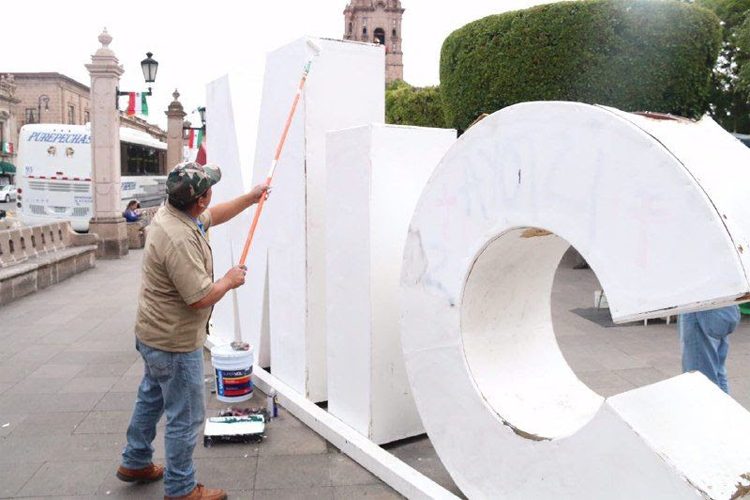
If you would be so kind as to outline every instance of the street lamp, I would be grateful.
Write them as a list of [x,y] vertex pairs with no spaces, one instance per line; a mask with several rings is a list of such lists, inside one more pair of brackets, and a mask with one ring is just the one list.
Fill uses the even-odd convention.
[[192,127],[190,121],[185,121],[183,127],[184,130],[201,130],[205,131],[206,123],[206,116],[205,118],[206,109],[203,105],[197,108],[202,124],[200,127]]
[[[158,68],[158,62],[152,58],[153,53],[147,52],[147,58],[140,62],[145,82],[154,84]],[[131,93],[127,91],[120,91],[118,87],[116,94],[116,107],[119,111],[119,97],[128,95]],[[152,96],[152,90],[150,85],[148,88],[148,92],[143,92],[141,95]]]
[[41,112],[42,102],[44,102],[44,110],[47,111],[49,110],[49,106],[48,106],[50,98],[46,95],[45,96],[44,94],[39,96],[38,100],[37,117],[37,123],[41,123]]
[[205,118],[206,109],[203,105],[202,107],[198,107],[198,110],[202,124],[203,128],[205,128],[206,122],[206,116]]
[[[196,160],[201,164],[205,164],[205,150],[201,149],[200,146],[205,138],[206,124],[205,117],[206,109],[203,105],[197,108],[202,123],[200,127],[192,127],[190,121],[185,121],[183,124],[183,131],[189,131],[188,135],[189,145],[188,147],[192,148],[192,144],[195,133],[194,131],[198,130],[198,137],[197,141],[199,150]],[[183,132],[183,141],[185,138]],[[201,158],[201,152],[203,155]]]
[[[141,61],[141,66],[144,77],[145,83],[154,83],[156,76],[158,68],[158,62],[152,58],[152,52],[146,52],[147,58]],[[149,86],[149,92],[151,90]]]

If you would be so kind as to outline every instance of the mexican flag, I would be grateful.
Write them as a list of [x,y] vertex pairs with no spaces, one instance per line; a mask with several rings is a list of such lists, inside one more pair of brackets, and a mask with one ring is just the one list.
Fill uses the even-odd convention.
[[128,98],[128,102],[127,115],[131,116],[135,115],[136,97],[136,93],[134,92],[129,92]]
[[190,129],[188,137],[188,147],[191,149],[196,148],[200,148],[203,141],[203,131],[198,129],[197,140],[196,142],[196,138],[195,129]]
[[2,145],[2,152],[5,154],[13,154],[14,150],[13,145],[13,143],[7,142],[3,142]]
[[195,161],[201,165],[205,165],[207,163],[206,154],[206,146],[205,139],[198,150]]
[[140,114],[144,116],[148,116],[148,112],[147,95],[146,93],[141,93],[140,98]]
[[129,96],[127,114],[128,116],[139,115],[148,116],[148,112],[147,95],[144,93],[129,92]]

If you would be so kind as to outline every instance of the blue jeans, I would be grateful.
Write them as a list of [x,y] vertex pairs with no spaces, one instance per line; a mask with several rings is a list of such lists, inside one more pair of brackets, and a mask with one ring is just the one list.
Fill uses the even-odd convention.
[[712,310],[683,314],[679,316],[679,331],[682,349],[682,362],[683,372],[698,370],[728,394],[729,390],[725,365],[729,347],[728,337],[738,326],[740,319],[739,307],[734,305]]
[[156,434],[156,426],[162,414],[166,413],[165,447],[166,453],[166,464],[164,478],[165,494],[169,496],[181,496],[190,493],[196,485],[192,456],[205,415],[205,392],[203,358],[202,349],[186,353],[167,352],[150,347],[136,340],[136,348],[143,357],[145,368],[144,375],[138,391],[135,407],[127,433],[127,444],[122,454],[122,463],[125,468],[139,469],[147,466],[152,462],[153,448],[151,444]]

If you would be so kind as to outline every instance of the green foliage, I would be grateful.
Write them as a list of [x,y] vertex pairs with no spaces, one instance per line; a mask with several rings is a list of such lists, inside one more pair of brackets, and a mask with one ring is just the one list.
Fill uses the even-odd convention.
[[708,9],[712,11],[721,19],[724,24],[725,32],[725,39],[729,38],[732,31],[744,23],[747,11],[750,10],[750,0],[696,0],[695,4]]
[[710,112],[720,124],[730,131],[746,133],[750,132],[750,106],[747,101],[750,94],[750,69],[747,64],[750,53],[748,42],[750,27],[746,21],[748,10],[750,10],[750,0],[696,0],[696,4],[712,10],[722,20],[723,28],[722,48],[712,76],[711,107]]
[[708,109],[711,75],[720,47],[721,33],[718,18],[706,9],[674,1],[634,0],[583,0],[551,4],[487,17],[471,23],[452,33],[444,42],[441,54],[441,90],[448,124],[462,130],[483,112],[492,112],[518,102],[540,100],[567,100],[610,105],[621,109],[665,112],[691,117],[702,115]]
[[420,88],[414,87],[403,81],[397,80],[387,86],[385,99],[386,113],[386,123],[394,124],[446,128],[439,87],[428,87]]
[[750,95],[750,17],[748,17],[736,30],[733,40],[736,45],[736,50],[734,56],[735,65],[732,67],[736,69],[737,78],[736,85],[736,90],[745,97],[745,101],[744,114],[746,119],[750,111],[750,107],[746,101]]

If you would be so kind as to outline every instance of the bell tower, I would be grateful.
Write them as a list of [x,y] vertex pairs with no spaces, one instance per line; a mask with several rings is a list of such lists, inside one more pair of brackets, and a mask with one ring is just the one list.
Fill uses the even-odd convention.
[[345,26],[343,39],[384,44],[386,53],[385,62],[386,84],[403,77],[401,22],[404,10],[401,6],[400,0],[351,0],[344,10]]

